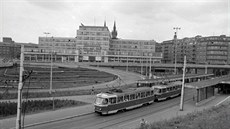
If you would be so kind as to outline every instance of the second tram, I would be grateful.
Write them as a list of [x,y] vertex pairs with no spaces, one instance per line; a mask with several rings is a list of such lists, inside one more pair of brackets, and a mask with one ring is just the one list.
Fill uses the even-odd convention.
[[166,100],[164,99],[172,98],[178,96],[180,96],[181,93],[182,83],[181,81],[176,81],[178,82],[173,82],[169,84],[165,85],[159,85],[151,87],[154,89],[155,98],[155,101]]

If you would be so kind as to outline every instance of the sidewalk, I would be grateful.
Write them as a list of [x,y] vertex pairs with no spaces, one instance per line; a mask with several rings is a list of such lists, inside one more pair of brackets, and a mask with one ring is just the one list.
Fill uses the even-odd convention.
[[[179,116],[186,115],[186,114],[198,111],[202,111],[204,109],[211,108],[209,107],[220,105],[218,104],[224,103],[228,101],[230,101],[229,97],[228,96],[226,95],[218,95],[212,100],[211,100],[205,104],[204,104],[200,106],[195,106],[195,102],[193,101],[192,100],[184,104],[184,109],[183,111],[179,111],[179,105],[166,110],[162,111],[158,113],[152,114],[148,116],[144,117],[143,118],[149,123],[165,120],[173,118]],[[117,127],[115,128],[124,129],[132,129],[138,127],[140,127],[140,124],[141,118],[134,120],[124,124],[120,125]],[[226,99],[227,97],[228,97],[228,99]]]

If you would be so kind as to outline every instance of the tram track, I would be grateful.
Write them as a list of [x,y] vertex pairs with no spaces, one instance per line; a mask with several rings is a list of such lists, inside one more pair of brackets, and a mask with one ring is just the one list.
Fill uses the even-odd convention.
[[[53,129],[59,128],[74,129],[86,129],[84,128],[90,129],[90,128],[94,129],[101,128],[105,129],[107,128],[111,128],[111,126],[114,126],[130,122],[135,120],[139,118],[145,117],[153,114],[159,112],[163,111],[175,106],[178,106],[180,102],[180,97],[175,98],[160,102],[156,102],[150,105],[130,110],[124,112],[105,116],[101,116],[97,114],[93,113],[90,113],[83,116],[79,116],[75,117],[73,116],[66,119],[61,120],[57,121],[52,121],[52,123],[46,123],[41,125],[35,126],[32,127],[35,129],[44,129],[48,128]],[[188,92],[192,90],[187,90],[184,101],[185,102],[191,101],[193,98],[194,91],[192,92]]]
[[[155,104],[158,103],[156,104],[158,105],[154,105],[155,110],[149,110],[149,112],[145,112],[144,114],[138,114],[130,119],[125,119],[127,120],[121,119],[124,117],[122,116],[115,119],[111,119],[107,121],[104,121],[93,126],[95,128],[99,127],[98,128],[102,129],[117,125],[124,123],[126,123],[137,119],[143,117],[149,116],[155,113],[163,111],[169,109],[171,107],[172,107],[176,106],[180,104],[180,101],[178,102],[179,101],[174,101],[172,100],[178,99],[180,100],[180,97],[176,97],[178,98],[169,99],[174,102],[172,103],[168,102],[169,100],[165,100],[168,101],[164,103],[159,102],[155,102]],[[190,97],[184,100],[184,102],[187,102],[193,99],[194,98]],[[146,108],[141,107],[139,108],[142,110],[146,110],[144,109],[152,107],[151,105],[147,105],[149,106],[146,106]],[[109,123],[113,123],[114,124],[109,124],[105,126],[102,125],[106,123],[105,122]],[[126,117],[133,116],[133,114],[129,114],[128,116],[127,114],[125,115]],[[92,126],[86,126],[88,127],[83,127],[85,128],[89,128]],[[190,93],[189,96],[190,96],[194,93]],[[135,110],[134,108],[133,110]],[[143,111],[139,111],[141,112]],[[104,127],[101,127],[102,126]]]

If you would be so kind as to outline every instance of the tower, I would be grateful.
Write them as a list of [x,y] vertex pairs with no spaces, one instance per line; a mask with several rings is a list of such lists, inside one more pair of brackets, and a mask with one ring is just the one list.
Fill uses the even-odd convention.
[[177,39],[177,32],[175,32],[174,36],[174,40]]
[[116,22],[114,20],[114,24],[113,29],[111,33],[112,33],[112,39],[117,39],[117,33],[116,26]]
[[104,21],[104,27],[106,27],[106,21]]

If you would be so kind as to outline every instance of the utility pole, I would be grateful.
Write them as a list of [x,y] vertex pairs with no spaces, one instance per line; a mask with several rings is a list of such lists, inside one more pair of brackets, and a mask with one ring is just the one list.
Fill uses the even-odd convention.
[[174,46],[175,50],[175,57],[174,60],[175,58],[174,63],[174,74],[177,74],[177,34],[178,30],[182,29],[179,27],[175,27],[173,28],[175,31],[174,39],[175,41],[175,45],[174,43],[175,47]]
[[180,107],[180,111],[183,111],[184,99],[184,94],[185,80],[185,74],[186,70],[185,72],[186,68],[186,54],[184,57],[184,61],[183,74],[182,87],[181,92],[181,96]]
[[16,125],[16,129],[21,129],[21,117],[22,101],[22,92],[21,94],[22,90],[23,82],[23,77],[22,79],[24,68],[23,69],[24,54],[24,45],[21,45],[21,49],[20,62],[20,68],[19,79],[18,90],[18,94],[17,109],[17,114]]

